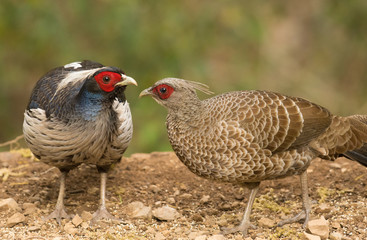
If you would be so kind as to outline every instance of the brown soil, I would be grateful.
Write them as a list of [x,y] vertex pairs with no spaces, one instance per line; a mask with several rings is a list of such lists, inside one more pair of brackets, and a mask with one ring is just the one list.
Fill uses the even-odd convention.
[[[60,174],[58,170],[35,160],[23,156],[18,152],[0,154],[0,178],[0,199],[13,198],[22,209],[17,211],[25,215],[24,221],[12,227],[7,227],[7,219],[14,214],[16,210],[0,210],[0,239],[192,239],[200,235],[212,236],[220,233],[220,228],[238,224],[244,210],[249,193],[247,189],[227,183],[214,182],[198,177],[192,173],[171,153],[134,154],[129,158],[124,158],[109,174],[107,193],[107,206],[111,213],[122,220],[122,222],[101,221],[98,225],[92,227],[85,223],[74,228],[75,232],[70,235],[64,229],[70,220],[63,220],[61,228],[54,219],[43,223],[42,218],[53,210],[57,197],[59,185],[58,178]],[[330,222],[329,229],[330,233],[339,232],[346,239],[367,239],[367,168],[341,157],[335,163],[316,159],[309,168],[309,188],[312,205],[311,220],[323,216]],[[289,217],[301,209],[301,205],[299,178],[295,176],[277,180],[262,182],[251,217],[252,222],[257,225],[260,218],[268,218],[278,222],[284,218]],[[99,176],[94,166],[82,166],[70,172],[66,182],[66,195],[65,202],[68,213],[82,215],[83,211],[93,212],[97,209],[99,200]],[[180,213],[180,217],[172,221],[160,221],[154,218],[142,219],[132,219],[126,212],[126,206],[133,201],[140,201],[153,209],[166,205],[173,207]],[[300,239],[303,235],[302,223],[296,223],[282,227],[257,226],[259,228],[249,230],[248,239]],[[32,212],[24,212],[25,203],[34,203],[37,208]],[[239,233],[225,236],[229,239],[244,239]],[[205,196],[209,196],[207,201],[199,201]]]

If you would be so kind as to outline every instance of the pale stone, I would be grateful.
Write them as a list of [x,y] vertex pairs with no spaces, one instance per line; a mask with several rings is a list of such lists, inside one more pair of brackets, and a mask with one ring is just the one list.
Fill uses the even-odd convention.
[[319,219],[309,221],[307,226],[311,234],[313,234],[319,236],[323,239],[327,239],[329,235],[329,223],[323,216]]
[[217,234],[218,235],[214,235],[208,238],[208,240],[225,240],[226,239],[225,236]]
[[304,238],[307,240],[321,240],[320,236],[314,235],[304,232],[303,235],[304,233]]
[[75,228],[73,224],[70,222],[69,222],[65,224],[64,229],[66,233],[73,235],[77,233],[78,232],[77,228]]
[[33,203],[24,203],[23,205],[23,209],[32,208],[33,208],[37,206]]
[[330,164],[329,162],[329,165],[331,168],[340,169],[342,168],[341,164],[335,162],[331,162]]
[[154,240],[165,240],[166,239],[164,235],[162,233],[158,232],[159,233],[156,233]]
[[17,212],[8,219],[6,225],[8,227],[12,227],[19,223],[25,222],[26,219],[24,215],[20,213]]
[[81,215],[82,220],[86,222],[91,220],[93,217],[93,215],[89,212],[87,211],[83,211]]
[[186,193],[185,193],[180,196],[180,197],[184,199],[191,199],[192,198],[192,194]]
[[176,219],[179,215],[179,214],[176,209],[173,208],[168,206],[164,206],[160,208],[158,208],[153,210],[153,216],[158,219],[160,220],[167,221],[171,221]]
[[193,240],[206,240],[207,238],[207,236],[205,235],[201,235],[194,238],[196,239]]
[[86,222],[82,222],[81,226],[83,229],[87,229],[89,226],[90,225]]
[[30,226],[28,229],[28,231],[32,231],[30,232],[35,231],[39,231],[41,229],[40,226]]
[[272,220],[268,218],[262,218],[258,220],[258,225],[262,227],[270,228],[274,226],[275,226],[275,222]]
[[19,207],[17,202],[12,198],[8,198],[6,199],[2,199],[0,202],[0,211],[4,211],[11,210],[19,211],[21,210],[20,207]]
[[342,240],[343,238],[343,234],[342,234],[339,232],[332,232],[330,235],[330,240]]
[[72,222],[75,227],[78,227],[83,221],[81,217],[77,214],[73,217]]
[[127,214],[132,218],[148,219],[151,218],[152,214],[152,212],[151,207],[147,206],[145,206],[142,202],[136,201],[127,205],[126,210]]
[[170,197],[171,198],[167,198],[166,202],[167,200],[167,203],[171,204],[175,204],[176,202],[176,200],[174,198]]
[[315,210],[316,213],[328,213],[330,212],[332,208],[327,204],[325,203],[321,203]]
[[331,224],[332,228],[339,229],[341,227],[339,222],[334,222]]
[[197,232],[190,232],[188,236],[188,239],[192,240],[199,236],[200,234]]
[[24,211],[24,215],[29,215],[35,212],[36,212],[37,208],[35,204],[31,203],[24,203],[23,206]]
[[210,198],[210,196],[209,195],[205,195],[200,199],[200,203],[204,204],[209,202]]
[[149,191],[150,190],[154,193],[159,193],[161,190],[158,186],[154,185],[150,185],[149,187]]

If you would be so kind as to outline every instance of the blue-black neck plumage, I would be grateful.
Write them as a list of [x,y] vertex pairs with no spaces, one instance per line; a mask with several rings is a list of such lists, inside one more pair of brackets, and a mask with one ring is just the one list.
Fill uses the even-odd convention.
[[78,96],[75,103],[75,110],[76,116],[81,117],[85,120],[90,121],[91,121],[95,120],[98,115],[106,104],[102,103],[105,101],[103,101],[105,97],[100,93],[95,93],[87,91],[82,91]]
[[92,89],[87,83],[86,86],[82,88],[80,92],[77,96],[75,100],[75,114],[83,118],[84,120],[91,121],[95,120],[99,114],[107,114],[114,115],[112,107],[113,101],[117,100],[120,102],[125,102],[126,100],[124,93],[125,87],[120,87],[109,93],[104,92],[98,89],[97,91],[93,85]]

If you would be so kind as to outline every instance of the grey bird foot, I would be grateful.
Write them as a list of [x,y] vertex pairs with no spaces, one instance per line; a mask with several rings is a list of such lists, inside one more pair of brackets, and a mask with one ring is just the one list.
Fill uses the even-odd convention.
[[223,228],[221,232],[221,234],[225,235],[234,233],[238,232],[242,232],[243,236],[246,236],[249,228],[256,229],[257,227],[249,222],[247,223],[241,224],[235,227],[231,228]]
[[307,213],[304,211],[302,211],[293,217],[286,219],[282,221],[277,224],[278,227],[281,227],[286,224],[289,224],[301,221],[302,220],[304,220],[303,227],[304,228],[306,228],[309,218],[309,214],[305,214]]
[[118,221],[122,221],[118,218],[117,218],[111,214],[110,214],[106,208],[99,208],[93,215],[93,217],[90,223],[90,225],[93,225],[97,223],[97,221],[101,220],[102,219]]
[[63,206],[62,208],[56,208],[52,213],[47,216],[42,218],[43,221],[47,221],[51,219],[56,219],[56,220],[61,227],[61,220],[62,218],[67,219],[71,219],[72,216],[66,213],[66,212]]

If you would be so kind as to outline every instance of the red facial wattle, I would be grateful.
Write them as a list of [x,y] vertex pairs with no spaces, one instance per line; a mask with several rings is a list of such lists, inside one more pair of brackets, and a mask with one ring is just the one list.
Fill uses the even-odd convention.
[[171,86],[164,84],[160,84],[162,85],[159,85],[153,89],[153,93],[157,95],[161,99],[168,99],[174,91],[174,87],[173,89]]
[[112,92],[116,86],[114,85],[122,80],[122,78],[121,74],[113,72],[101,72],[94,77],[101,89],[106,92]]

